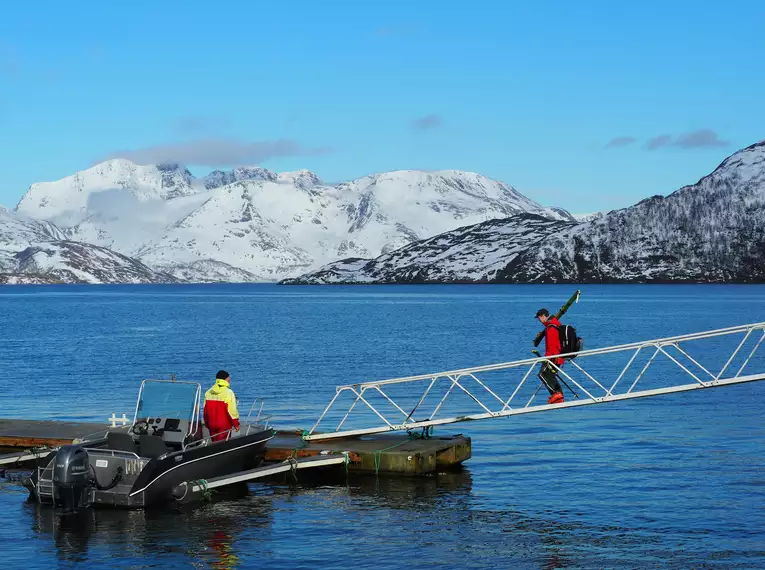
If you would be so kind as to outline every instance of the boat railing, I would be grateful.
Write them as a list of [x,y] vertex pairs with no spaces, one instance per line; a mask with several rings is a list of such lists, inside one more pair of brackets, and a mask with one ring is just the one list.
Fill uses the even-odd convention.
[[38,495],[53,498],[53,475],[54,463],[52,460],[50,463],[44,466],[40,466],[36,469],[38,474],[36,487]]
[[137,453],[128,451],[108,449],[109,448],[89,447],[84,447],[87,451],[95,454],[96,455],[109,455],[113,457],[123,457],[133,459],[142,459]]
[[125,425],[123,426],[118,426],[114,427],[108,426],[103,429],[80,437],[73,440],[73,444],[83,444],[92,443],[105,440],[110,432],[128,432],[132,426],[130,425]]
[[[269,414],[265,415],[262,413],[264,408],[265,400],[264,398],[255,398],[251,405],[247,416],[244,421],[249,424],[258,425],[262,424],[265,427],[262,429],[268,429],[270,425],[270,421],[274,415]],[[259,408],[255,418],[251,419],[252,414],[256,406]]]
[[[240,428],[239,432],[241,436],[246,436],[257,431],[261,431],[270,430],[270,423],[264,419],[268,416],[259,415],[259,422],[249,422],[246,420],[240,423]],[[186,450],[205,446],[212,442],[214,436],[211,434],[200,439],[189,442],[184,445],[183,449]],[[225,440],[230,440],[236,432],[236,429],[233,427],[229,429],[221,432],[216,432],[215,437],[225,434]]]
[[[183,448],[184,450],[193,449],[199,447],[203,447],[207,445],[212,442],[214,435],[209,435],[197,440],[186,443]],[[228,440],[230,439],[232,433],[236,430],[233,427],[227,430],[220,432],[216,432],[215,436],[225,434],[225,439]]]

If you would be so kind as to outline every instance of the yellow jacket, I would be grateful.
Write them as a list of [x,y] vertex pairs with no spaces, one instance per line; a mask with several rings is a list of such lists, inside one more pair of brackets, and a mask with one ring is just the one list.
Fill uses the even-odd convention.
[[236,399],[234,392],[230,389],[228,381],[221,379],[217,379],[215,384],[205,393],[204,412],[204,420],[206,425],[223,427],[232,425],[237,428],[239,427],[239,416]]

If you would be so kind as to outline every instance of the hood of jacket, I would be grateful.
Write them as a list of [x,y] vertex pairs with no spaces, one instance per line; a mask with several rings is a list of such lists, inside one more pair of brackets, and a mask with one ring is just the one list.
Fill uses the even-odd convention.
[[217,379],[215,385],[209,390],[214,394],[218,394],[226,390],[231,385],[228,381],[221,379]]

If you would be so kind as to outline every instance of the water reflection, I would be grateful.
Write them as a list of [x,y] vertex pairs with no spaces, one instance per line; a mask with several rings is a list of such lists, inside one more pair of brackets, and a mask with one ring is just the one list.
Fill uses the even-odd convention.
[[91,509],[75,515],[63,515],[50,507],[28,502],[23,508],[36,535],[52,541],[58,561],[89,564],[112,557],[136,561],[159,560],[206,568],[236,568],[257,561],[283,562],[286,550],[293,563],[316,561],[331,553],[352,552],[361,543],[380,542],[389,563],[402,551],[441,556],[443,561],[468,557],[471,562],[462,567],[491,563],[498,556],[522,562],[534,561],[538,568],[561,568],[572,564],[572,557],[566,553],[573,529],[563,526],[554,515],[537,517],[509,508],[499,512],[484,510],[473,494],[473,477],[469,469],[428,477],[378,478],[374,476],[355,476],[334,484],[319,483],[265,484],[249,485],[215,497],[212,503],[194,507],[174,505],[166,510],[121,510]]
[[390,477],[360,476],[352,478],[346,486],[348,497],[357,497],[372,498],[378,507],[398,509],[429,509],[438,508],[443,501],[447,501],[451,504],[462,502],[467,507],[473,484],[472,475],[468,469],[464,468],[456,471],[429,476],[405,477]]
[[[411,511],[413,517],[441,510],[445,504],[460,510],[468,509],[473,477],[468,470],[458,472],[429,477],[395,478],[378,478],[374,476],[357,476],[336,482],[244,485],[214,495],[212,503],[193,506],[172,505],[165,510],[88,509],[80,513],[65,515],[50,506],[28,501],[22,505],[23,516],[37,536],[51,541],[58,560],[74,563],[93,562],[94,558],[114,555],[136,560],[143,560],[160,556],[183,559],[189,564],[218,568],[234,568],[255,554],[242,546],[254,538],[258,540],[258,554],[265,557],[278,556],[280,537],[271,537],[275,516],[291,517],[293,512],[303,515],[317,509],[363,512],[376,511],[369,521],[378,523],[382,512],[400,510]],[[346,523],[339,522],[339,529]]]
[[[352,558],[354,568],[399,568],[404,560],[427,560],[432,568],[530,567],[547,569],[573,567],[639,567],[649,562],[664,561],[664,567],[692,567],[700,537],[708,550],[719,533],[695,530],[667,536],[666,530],[651,524],[620,523],[618,512],[609,523],[570,509],[565,498],[557,509],[532,510],[530,500],[503,487],[501,480],[488,487],[467,468],[457,472],[428,477],[381,478],[353,476],[340,482],[260,483],[247,486],[231,496],[216,495],[210,504],[144,511],[92,509],[77,515],[60,516],[54,509],[29,502],[18,504],[30,533],[18,528],[7,535],[12,540],[39,539],[32,548],[37,563],[51,565],[57,562],[143,567],[149,562],[159,566],[208,568],[277,567],[302,568],[346,568]],[[748,568],[744,549],[728,550],[726,556]],[[764,555],[760,552],[748,554],[753,559]],[[504,497],[503,504],[497,504],[497,496]]]
[[200,562],[215,568],[234,568],[240,563],[233,545],[244,530],[261,529],[268,530],[273,520],[272,497],[256,497],[240,491],[233,501],[231,496],[219,497],[212,503],[193,507],[173,505],[166,510],[140,510],[88,509],[75,514],[64,514],[49,506],[27,501],[23,510],[35,534],[52,540],[58,560],[76,563],[91,561],[92,551],[107,551],[117,556],[139,560],[152,559],[158,556],[186,559],[186,563],[198,566]]

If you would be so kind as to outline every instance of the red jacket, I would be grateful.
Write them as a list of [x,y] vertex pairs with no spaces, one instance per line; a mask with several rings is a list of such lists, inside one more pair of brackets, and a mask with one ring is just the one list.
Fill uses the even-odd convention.
[[[561,324],[556,317],[552,316],[544,323],[545,327],[545,356],[557,355],[561,353],[561,347],[560,336],[558,328]],[[562,366],[564,360],[563,358],[551,359],[558,366]]]
[[235,393],[229,388],[229,381],[218,379],[214,385],[206,392],[203,412],[204,422],[208,429],[211,433],[225,431],[229,430],[233,427],[238,429],[240,425]]

